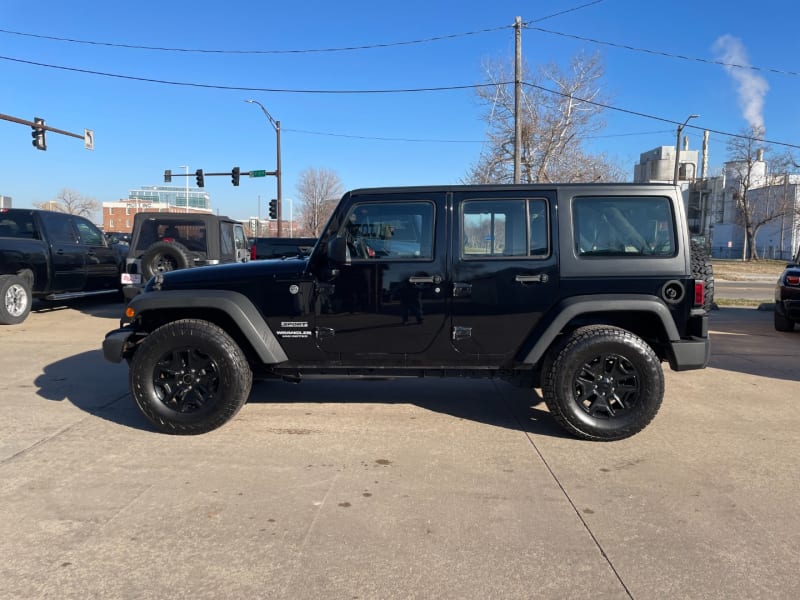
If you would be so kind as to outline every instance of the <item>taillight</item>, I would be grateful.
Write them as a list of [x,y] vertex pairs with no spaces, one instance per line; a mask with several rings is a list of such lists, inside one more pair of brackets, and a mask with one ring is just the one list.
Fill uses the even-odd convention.
[[702,280],[695,280],[694,293],[694,306],[696,307],[704,305],[705,299],[705,282]]
[[254,242],[251,246],[250,251],[250,259],[252,260],[256,260],[257,256],[256,249],[256,245]]
[[800,285],[800,275],[787,275],[785,279],[786,280],[786,284],[792,286],[796,286]]

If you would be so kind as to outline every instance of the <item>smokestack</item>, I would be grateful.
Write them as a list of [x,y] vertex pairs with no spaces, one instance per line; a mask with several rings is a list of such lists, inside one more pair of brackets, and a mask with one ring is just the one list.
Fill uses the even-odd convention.
[[688,136],[684,136],[683,141],[683,150],[681,151],[688,151],[689,149],[689,140]]
[[708,153],[709,131],[705,130],[703,135],[702,154],[701,173],[700,178],[705,179],[708,166]]
[[762,149],[758,149],[757,152],[757,161],[762,162],[764,161],[764,150]]

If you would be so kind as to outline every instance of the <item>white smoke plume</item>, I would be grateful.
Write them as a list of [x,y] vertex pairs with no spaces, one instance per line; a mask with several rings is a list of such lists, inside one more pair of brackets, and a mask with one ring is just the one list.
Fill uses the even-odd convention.
[[738,101],[744,117],[752,128],[764,128],[763,112],[764,100],[769,87],[766,79],[747,68],[728,66],[734,64],[743,67],[750,67],[747,52],[741,40],[731,35],[727,34],[718,38],[711,48],[720,62],[729,63],[724,68],[737,84]]

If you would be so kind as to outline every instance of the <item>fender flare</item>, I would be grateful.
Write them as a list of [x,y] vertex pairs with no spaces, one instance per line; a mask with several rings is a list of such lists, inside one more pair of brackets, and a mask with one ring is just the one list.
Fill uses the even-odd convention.
[[[167,290],[151,293],[141,293],[132,298],[128,306],[137,315],[153,311],[168,309],[193,309],[198,308],[219,310],[227,315],[233,320],[250,343],[261,361],[265,364],[275,364],[289,360],[286,354],[261,314],[247,297],[237,292],[222,290]],[[122,321],[123,325],[129,324],[134,318],[124,317]]]
[[671,342],[680,341],[680,336],[667,306],[658,297],[650,295],[626,295],[604,294],[577,296],[567,299],[558,304],[553,310],[556,315],[545,330],[538,336],[535,344],[523,359],[523,363],[534,364],[540,361],[557,336],[572,319],[582,314],[597,312],[644,312],[655,313],[664,327],[668,338]]

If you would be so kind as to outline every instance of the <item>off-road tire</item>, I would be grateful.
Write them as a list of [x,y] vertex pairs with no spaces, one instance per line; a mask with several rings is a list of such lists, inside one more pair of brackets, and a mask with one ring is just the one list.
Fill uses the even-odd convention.
[[776,331],[785,332],[792,332],[794,329],[794,322],[778,312],[777,307],[774,311],[774,327]]
[[636,434],[650,423],[659,410],[664,395],[664,376],[659,359],[647,343],[629,331],[609,326],[590,326],[575,330],[554,347],[544,365],[542,392],[548,409],[559,424],[571,434],[587,440],[608,441],[623,439]]
[[170,434],[189,435],[205,433],[220,427],[234,416],[246,402],[250,392],[252,381],[252,372],[242,351],[232,338],[215,324],[203,320],[188,319],[171,322],[160,327],[147,336],[136,351],[130,364],[130,390],[137,405],[146,418],[159,430]]
[[188,268],[193,264],[192,254],[183,244],[176,242],[167,242],[161,241],[153,244],[143,253],[141,260],[141,269],[145,279],[149,279],[158,273]]
[[703,280],[705,285],[703,306],[707,311],[712,309],[714,302],[714,284],[713,265],[707,251],[704,246],[696,242],[691,242],[691,273],[694,280]]
[[0,325],[11,325],[18,324],[24,321],[30,312],[32,304],[32,295],[30,282],[26,279],[17,275],[5,275],[0,277]]

